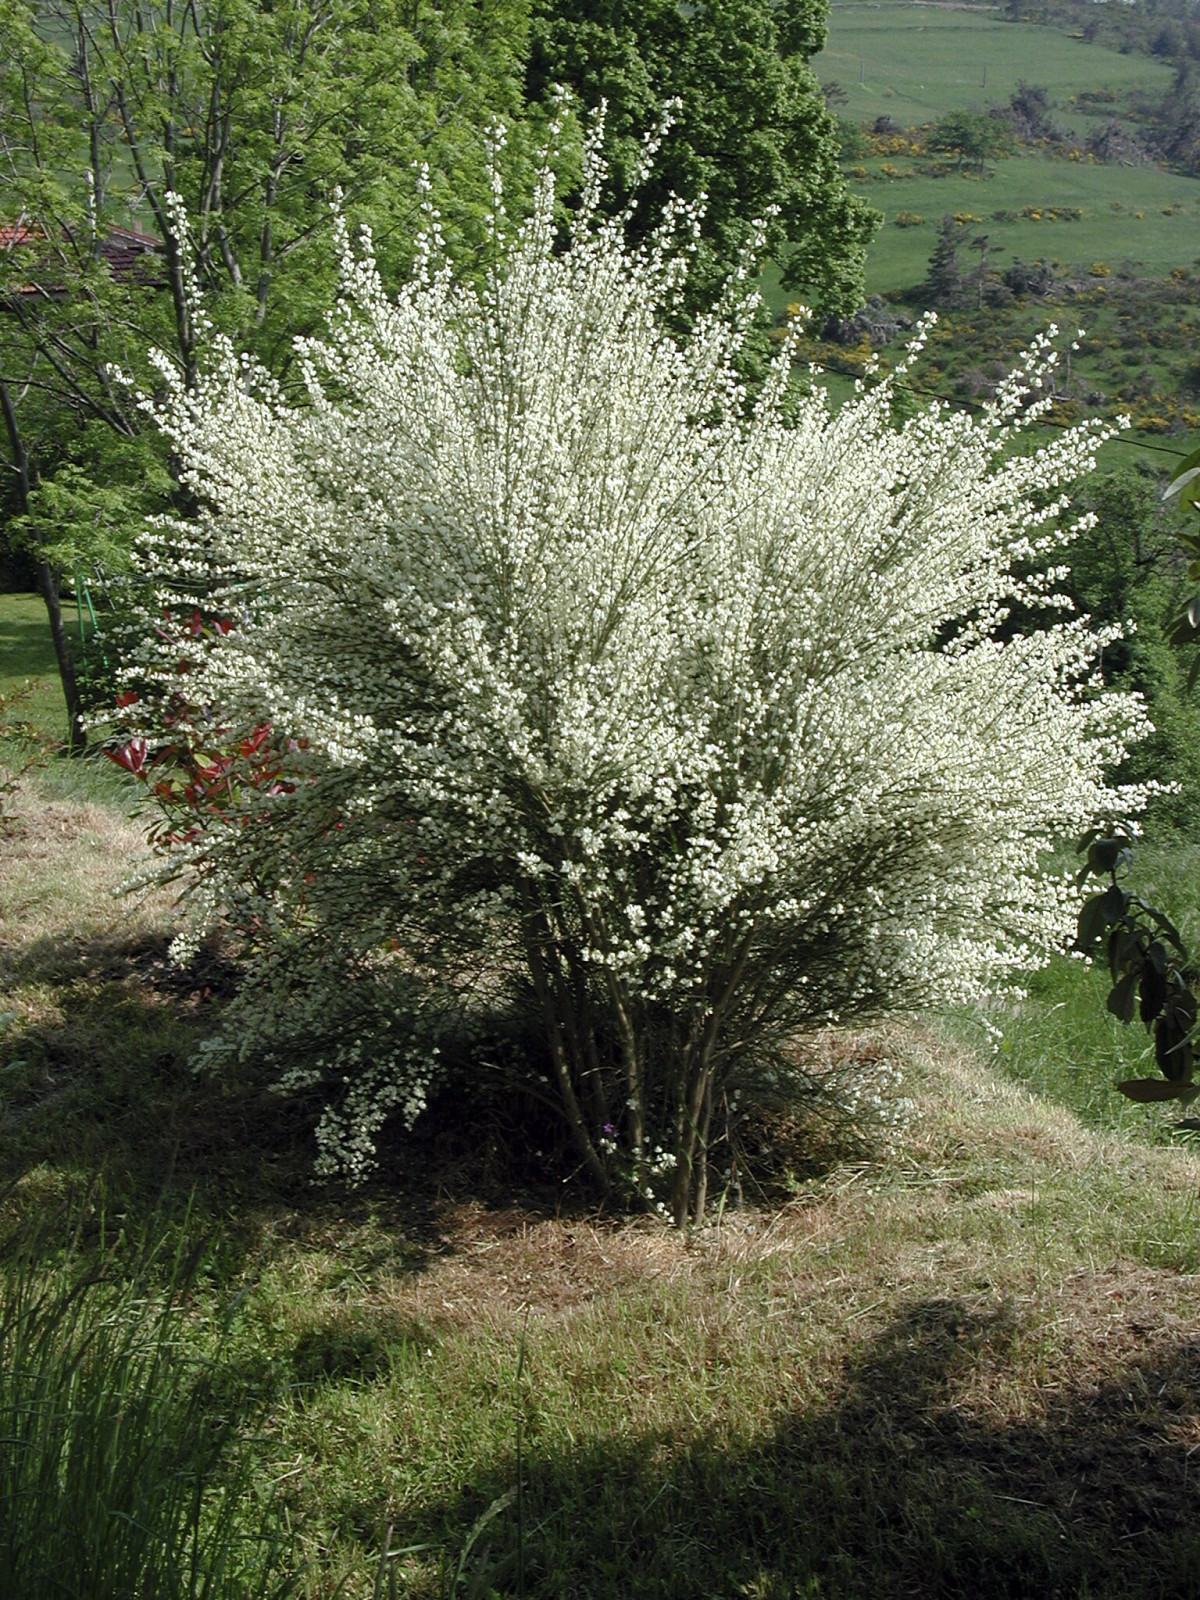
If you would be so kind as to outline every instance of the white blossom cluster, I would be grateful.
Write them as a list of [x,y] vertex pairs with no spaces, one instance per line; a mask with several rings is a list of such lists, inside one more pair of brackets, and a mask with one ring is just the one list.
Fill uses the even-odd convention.
[[[1063,489],[1091,467],[1102,430],[1084,425],[1032,450],[1016,436],[1039,413],[1054,347],[1042,338],[978,419],[935,405],[897,427],[891,379],[870,382],[836,409],[818,384],[797,394],[790,347],[752,393],[737,375],[754,303],[745,281],[681,343],[663,329],[685,273],[696,217],[675,206],[652,246],[634,254],[597,206],[603,166],[592,138],[582,206],[564,240],[549,175],[519,227],[495,208],[502,263],[475,284],[451,272],[432,221],[410,281],[385,294],[369,249],[342,236],[342,292],[324,335],[296,347],[305,392],[293,395],[219,340],[194,392],[171,374],[160,413],[202,512],[159,527],[147,550],[168,607],[185,587],[236,624],[196,643],[186,679],[194,740],[270,724],[276,738],[305,741],[290,791],[235,797],[175,850],[198,922],[230,917],[250,942],[250,975],[217,1049],[273,1054],[290,1086],[321,1082],[336,1098],[324,1126],[324,1166],[362,1173],[386,1110],[418,1111],[431,1075],[428,1015],[487,1011],[520,995],[542,1021],[575,1133],[603,1169],[609,1143],[649,1164],[660,1144],[693,1185],[714,1083],[731,1081],[761,1032],[976,994],[1025,970],[1070,930],[1069,884],[1039,867],[1054,841],[1145,803],[1104,778],[1146,722],[1134,698],[1099,691],[1088,619],[1058,620]],[[179,685],[177,643],[136,666],[138,684]],[[1006,625],[1016,602],[1047,614],[1033,633]],[[153,692],[140,733],[156,738]]]

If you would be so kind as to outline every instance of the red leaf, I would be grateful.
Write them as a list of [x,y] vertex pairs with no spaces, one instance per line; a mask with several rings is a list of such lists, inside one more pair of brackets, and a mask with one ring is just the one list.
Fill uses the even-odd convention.
[[269,738],[272,730],[268,722],[255,728],[249,736],[242,740],[239,748],[243,756],[248,758],[258,753],[262,748]]
[[104,752],[109,759],[135,775],[140,775],[144,769],[147,753],[147,744],[144,738],[139,737],[133,739],[116,751],[108,750]]

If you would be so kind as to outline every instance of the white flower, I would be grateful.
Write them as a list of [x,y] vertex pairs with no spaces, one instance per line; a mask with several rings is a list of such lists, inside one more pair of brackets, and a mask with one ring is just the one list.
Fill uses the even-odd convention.
[[[1084,619],[1053,621],[1029,636],[1002,627],[1013,606],[1051,608],[1060,570],[1044,571],[1069,484],[1090,468],[1104,430],[1084,425],[1031,452],[1010,450],[1012,436],[1053,397],[1025,402],[1054,356],[1042,338],[977,421],[934,405],[896,431],[887,379],[834,411],[820,387],[794,399],[786,350],[758,396],[748,396],[735,367],[748,322],[745,288],[680,346],[660,318],[687,269],[662,240],[638,255],[596,210],[598,154],[592,145],[584,211],[561,249],[550,175],[500,265],[477,284],[455,282],[431,231],[413,278],[389,298],[369,256],[342,237],[343,290],[323,337],[296,345],[307,394],[297,400],[220,341],[194,394],[163,364],[169,394],[161,415],[202,513],[160,525],[146,552],[168,606],[184,583],[239,624],[197,645],[185,687],[196,741],[269,722],[277,739],[303,741],[292,790],[269,800],[248,789],[174,847],[201,916],[231,915],[251,940],[251,975],[227,1022],[225,1049],[275,1053],[288,1084],[306,1083],[305,1052],[350,1081],[324,1126],[322,1168],[363,1172],[385,1112],[417,1114],[434,1073],[424,1013],[471,995],[493,1005],[524,971],[557,1016],[585,1139],[603,1120],[588,1098],[585,1029],[603,1055],[599,1097],[618,1107],[635,1081],[633,1126],[663,1082],[731,1081],[753,1030],[979,993],[1065,939],[1073,915],[1069,885],[1039,868],[1053,842],[1144,802],[1104,778],[1146,719],[1133,697],[1098,693],[1090,673],[1097,640]],[[676,1102],[639,1138],[664,1137],[685,1184],[697,1148]],[[138,664],[170,696],[180,684],[174,643]]]

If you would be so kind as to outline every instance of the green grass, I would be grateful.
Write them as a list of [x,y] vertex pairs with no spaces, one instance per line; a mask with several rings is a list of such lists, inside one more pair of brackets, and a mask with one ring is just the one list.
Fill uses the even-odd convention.
[[[968,173],[936,177],[883,178],[855,185],[886,217],[868,256],[868,291],[875,294],[910,288],[922,282],[941,220],[948,213],[965,213],[980,219],[974,231],[987,233],[993,250],[989,263],[1002,270],[1014,257],[1058,259],[1064,272],[1103,261],[1114,271],[1126,264],[1140,276],[1167,276],[1174,267],[1193,267],[1200,249],[1200,181],[1150,168],[1142,169],[1052,159],[1024,153],[989,165],[985,179]],[[994,212],[1053,207],[1081,208],[1079,220],[996,222]],[[925,217],[924,225],[898,228],[891,219],[903,211]],[[896,156],[889,163],[902,172],[914,167],[911,159]],[[864,162],[866,171],[878,174],[882,161]]]
[[17,718],[32,724],[40,737],[60,742],[66,735],[66,712],[44,603],[37,594],[0,594],[0,695],[11,697],[6,720]]
[[[51,1594],[81,1595],[91,1600],[261,1600],[282,1595],[289,1586],[281,1531],[267,1495],[258,1496],[248,1426],[263,1405],[224,1353],[233,1336],[229,1318],[193,1316],[186,1308],[204,1288],[207,1251],[184,1244],[131,1248],[123,1237],[100,1249],[82,1242],[105,1224],[93,1197],[53,1225],[18,1229],[0,1244],[0,1550],[7,1600],[44,1600]],[[73,1237],[64,1259],[57,1259],[62,1227]]]
[[[1004,104],[1021,80],[1047,88],[1056,104],[1055,121],[1084,137],[1096,120],[1107,121],[1132,89],[1161,95],[1173,81],[1170,65],[1076,40],[1051,28],[1005,22],[989,10],[904,4],[840,3],[831,7],[827,47],[812,63],[822,82],[838,81],[848,96],[839,111],[857,121],[871,122],[885,114],[904,127],[932,121],[950,110]],[[1090,116],[1068,101],[1074,93],[1107,90],[1118,96],[1118,103]]]
[[[141,793],[135,780],[98,754],[83,760],[67,760],[60,751],[66,734],[66,708],[44,604],[36,593],[0,593],[0,698],[0,779],[4,769],[19,771],[32,756],[39,760],[38,793],[57,800],[106,803],[131,808]],[[73,637],[77,637],[71,606],[67,607]]]

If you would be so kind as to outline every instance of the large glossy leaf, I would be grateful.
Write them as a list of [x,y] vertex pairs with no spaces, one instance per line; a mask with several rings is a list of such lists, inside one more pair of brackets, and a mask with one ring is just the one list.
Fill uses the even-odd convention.
[[1140,972],[1135,968],[1125,974],[1109,993],[1107,1000],[1107,1010],[1125,1023],[1131,1022],[1135,1011],[1137,988]]
[[1117,922],[1125,913],[1132,898],[1129,892],[1122,889],[1114,882],[1100,897],[1100,909],[1108,925]]
[[1180,1018],[1170,999],[1156,1023],[1154,1032],[1156,1062],[1165,1076],[1174,1082],[1187,1081],[1191,1076],[1193,1053],[1188,1037],[1189,1024]]
[[1200,448],[1185,457],[1172,476],[1163,495],[1163,499],[1178,498],[1181,505],[1197,505],[1200,501]]
[[1124,1080],[1116,1085],[1119,1091],[1135,1102],[1147,1104],[1175,1100],[1186,1104],[1200,1094],[1200,1085],[1176,1082],[1156,1078]]
[[1087,864],[1089,871],[1098,874],[1111,872],[1121,865],[1129,865],[1132,861],[1132,853],[1125,839],[1118,837],[1098,838],[1088,849]]
[[1160,969],[1151,963],[1147,963],[1141,974],[1140,999],[1140,1019],[1148,1027],[1161,1012],[1166,998],[1167,986],[1165,975]]
[[1193,596],[1182,610],[1170,623],[1167,630],[1167,638],[1172,645],[1179,646],[1194,642],[1200,637],[1200,596]]
[[1181,955],[1186,955],[1179,932],[1167,917],[1139,896],[1135,896],[1133,902],[1163,933]]
[[1103,895],[1098,894],[1089,898],[1084,904],[1080,911],[1077,928],[1077,946],[1083,950],[1089,950],[1103,936],[1108,924],[1102,907]]
[[1145,957],[1146,936],[1139,928],[1128,934],[1119,925],[1110,936],[1108,953],[1110,971],[1113,982],[1117,983],[1123,971],[1133,967],[1140,971]]

